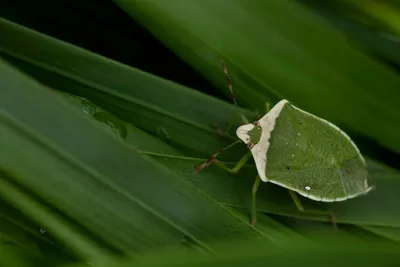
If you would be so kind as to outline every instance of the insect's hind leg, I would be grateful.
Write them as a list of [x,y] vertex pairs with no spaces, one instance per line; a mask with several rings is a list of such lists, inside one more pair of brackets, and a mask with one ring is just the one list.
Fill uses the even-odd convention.
[[334,228],[337,228],[336,220],[334,216],[333,212],[329,211],[323,212],[325,211],[305,211],[303,206],[295,191],[289,190],[288,190],[294,203],[299,211],[312,214],[324,215],[329,216],[329,220]]

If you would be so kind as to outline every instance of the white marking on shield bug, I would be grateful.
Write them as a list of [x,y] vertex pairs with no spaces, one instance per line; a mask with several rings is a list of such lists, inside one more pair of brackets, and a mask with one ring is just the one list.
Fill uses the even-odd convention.
[[[259,141],[251,150],[258,172],[262,181],[267,182],[268,180],[265,174],[265,170],[267,162],[266,155],[270,144],[269,141],[271,133],[275,126],[276,119],[279,115],[283,108],[289,102],[286,100],[281,100],[265,115],[259,120],[259,123],[262,128],[261,136]],[[247,132],[251,130],[255,127],[253,124],[248,124],[238,127],[236,132],[237,136],[246,144],[250,141],[249,136]]]
[[307,191],[311,190],[311,187],[309,186],[305,186],[305,188]]
[[247,124],[239,127],[236,132],[237,136],[245,143],[247,144],[250,140],[248,133],[250,131],[254,128],[254,125],[252,124]]

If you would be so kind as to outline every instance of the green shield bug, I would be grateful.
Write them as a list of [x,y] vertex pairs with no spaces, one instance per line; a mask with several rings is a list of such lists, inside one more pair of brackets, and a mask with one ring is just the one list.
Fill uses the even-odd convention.
[[[370,183],[366,163],[358,148],[346,133],[330,122],[302,110],[285,100],[281,100],[261,118],[253,123],[249,123],[243,117],[243,125],[237,128],[236,133],[238,140],[211,156],[208,160],[196,167],[196,173],[209,165],[214,164],[232,173],[238,172],[252,156],[258,172],[256,180],[253,186],[252,199],[252,225],[256,223],[256,213],[255,200],[257,190],[261,182],[270,182],[288,189],[298,209],[304,211],[300,201],[295,192],[305,197],[316,201],[327,202],[334,202],[343,201],[366,194],[374,188]],[[236,144],[244,142],[249,150],[233,168],[229,168],[224,164],[216,159],[219,154]],[[226,75],[228,86],[240,117],[241,115],[232,88],[232,84],[223,60],[221,64]]]

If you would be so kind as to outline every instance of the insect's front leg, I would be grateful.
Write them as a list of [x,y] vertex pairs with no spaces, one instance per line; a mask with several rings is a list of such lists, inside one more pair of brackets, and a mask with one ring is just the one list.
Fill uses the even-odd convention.
[[236,164],[233,168],[230,168],[225,164],[212,157],[208,160],[201,164],[196,167],[196,173],[207,167],[211,164],[213,164],[231,173],[237,173],[246,163],[251,157],[251,151],[248,151]]
[[295,191],[289,190],[288,190],[291,197],[294,203],[299,211],[308,213],[313,214],[324,215],[329,216],[329,219],[335,229],[337,226],[335,218],[333,212],[327,211],[328,212],[320,211],[305,211],[303,206]]
[[252,188],[252,202],[251,219],[251,225],[255,226],[257,219],[256,199],[256,194],[258,190],[259,186],[261,182],[261,179],[259,175],[258,174]]

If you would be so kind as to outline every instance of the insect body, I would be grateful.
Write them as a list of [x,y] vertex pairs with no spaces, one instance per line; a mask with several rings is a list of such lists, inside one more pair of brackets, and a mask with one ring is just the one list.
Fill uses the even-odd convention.
[[292,105],[287,100],[281,100],[265,115],[258,121],[240,126],[237,130],[237,136],[245,143],[251,151],[260,177],[263,182],[271,182],[294,191],[313,200],[328,202],[341,201],[367,193],[372,189],[368,180],[368,174],[365,161],[356,146],[347,135],[334,125],[322,119],[308,113]]
[[[370,185],[369,177],[365,161],[357,147],[349,137],[335,125],[298,108],[291,104],[286,100],[281,100],[259,120],[252,123],[245,123],[237,129],[236,134],[239,140],[211,156],[208,160],[196,168],[197,173],[212,163],[232,173],[238,172],[252,156],[255,162],[258,174],[253,186],[252,201],[252,224],[256,223],[256,212],[255,203],[256,193],[261,181],[273,183],[288,189],[297,207],[303,211],[303,207],[294,192],[313,200],[327,202],[342,201],[368,193],[374,186]],[[244,142],[250,151],[231,169],[216,159],[218,155],[239,142]],[[237,106],[230,79],[223,62],[223,68],[227,78],[228,86],[235,104]]]

